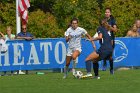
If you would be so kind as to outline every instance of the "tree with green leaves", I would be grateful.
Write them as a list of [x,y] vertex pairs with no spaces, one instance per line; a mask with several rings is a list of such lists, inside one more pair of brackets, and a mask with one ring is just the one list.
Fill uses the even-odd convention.
[[71,19],[75,17],[79,19],[80,26],[84,27],[92,36],[96,31],[96,29],[98,25],[98,21],[100,14],[100,10],[98,6],[98,4],[96,0],[87,0],[89,1],[83,0],[65,0],[67,1],[61,0],[56,0],[55,5],[54,3],[53,11],[55,12],[53,12],[57,20],[58,24],[60,28],[64,28],[66,29],[68,24],[69,24]]
[[[11,3],[10,0],[9,0],[6,2],[7,1],[3,2],[5,1],[1,2],[0,3],[0,31],[3,31],[1,32],[6,33],[5,28],[6,30],[6,26],[10,26],[9,25],[13,27],[13,31],[15,32],[16,26],[16,7],[15,2],[12,2],[11,0]],[[8,2],[8,1],[9,1],[9,4]]]
[[128,30],[128,28],[129,30],[132,25],[133,27],[133,24],[136,19],[140,19],[140,10],[139,12],[140,8],[140,4],[135,0],[104,0],[103,5],[104,9],[102,11],[102,16],[104,15],[104,11],[106,7],[110,7],[112,11],[112,15],[116,18],[118,29],[119,27],[119,30],[116,34],[116,36],[120,37],[121,35],[121,37],[126,36],[126,34]]
[[33,34],[34,34],[35,37],[40,38],[50,38],[63,37],[64,33],[63,34],[63,30],[59,29],[58,26],[57,22],[54,16],[50,13],[49,12],[45,13],[43,11],[39,10],[32,12],[29,14],[28,27],[28,31],[29,31]]
[[[55,37],[63,37],[64,33],[67,28],[67,26],[70,22],[73,17],[77,17],[78,18],[80,23],[79,23],[81,27],[85,28],[90,34],[90,35],[94,35],[98,26],[99,25],[98,20],[104,17],[105,8],[109,6],[112,10],[112,13],[116,20],[119,30],[116,34],[116,36],[121,37],[125,36],[128,30],[133,24],[136,19],[140,19],[140,0],[30,0],[31,2],[31,6],[29,9],[28,29],[28,31],[35,35],[38,38],[45,38],[50,37],[48,38]],[[0,29],[4,34],[5,32],[5,27],[11,25],[13,28],[13,32],[16,33],[16,0],[0,0]]]

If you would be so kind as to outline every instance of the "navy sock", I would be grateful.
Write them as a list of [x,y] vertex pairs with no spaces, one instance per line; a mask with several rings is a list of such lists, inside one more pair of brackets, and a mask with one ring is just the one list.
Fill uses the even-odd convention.
[[99,66],[98,61],[97,63],[93,63],[93,68],[95,76],[99,76],[98,75],[99,70],[98,72]]
[[107,64],[106,60],[103,60],[103,66],[106,67],[107,65]]
[[86,66],[87,73],[91,73],[91,61],[87,61],[85,62]]
[[110,71],[113,70],[113,59],[111,59],[109,60],[110,64]]

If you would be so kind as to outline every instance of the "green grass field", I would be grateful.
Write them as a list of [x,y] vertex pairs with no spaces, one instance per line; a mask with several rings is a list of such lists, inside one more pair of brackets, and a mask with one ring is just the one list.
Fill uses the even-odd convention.
[[49,72],[44,75],[35,75],[37,74],[23,75],[5,76],[1,76],[0,79],[0,93],[140,93],[140,70],[129,70],[125,71],[115,71],[115,75],[111,75],[110,76],[109,71],[100,71],[101,80],[91,79],[75,79],[72,75],[72,73],[69,73],[69,77],[66,79],[62,79],[63,73],[51,73]]

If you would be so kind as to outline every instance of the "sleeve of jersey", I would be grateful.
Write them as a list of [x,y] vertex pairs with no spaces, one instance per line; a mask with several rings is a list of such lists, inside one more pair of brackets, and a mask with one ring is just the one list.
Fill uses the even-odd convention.
[[98,35],[99,34],[102,33],[102,30],[100,26],[97,30]]
[[67,36],[69,36],[69,30],[67,30],[64,34],[65,38]]
[[17,36],[21,36],[21,33],[18,33]]
[[112,19],[112,25],[116,25],[116,20],[114,19]]
[[83,35],[87,34],[87,31],[86,30],[82,28],[82,33]]

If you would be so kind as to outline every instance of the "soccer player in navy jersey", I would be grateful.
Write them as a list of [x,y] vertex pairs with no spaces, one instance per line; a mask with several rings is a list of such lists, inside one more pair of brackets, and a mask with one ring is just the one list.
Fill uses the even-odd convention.
[[98,61],[106,59],[109,59],[111,56],[113,51],[112,42],[112,38],[110,30],[111,28],[109,24],[107,23],[106,19],[105,19],[101,21],[101,25],[102,26],[98,27],[97,31],[98,35],[96,38],[91,39],[91,41],[99,40],[100,44],[101,45],[99,49],[93,52],[87,57],[85,61],[86,61],[86,65],[87,72],[90,72],[86,74],[88,75],[83,76],[83,78],[86,77],[91,77],[90,68],[91,68],[89,64],[88,66],[87,63],[90,63],[91,61],[95,64],[93,66],[95,77],[95,78],[99,79],[98,68],[99,68]]
[[[114,32],[118,31],[117,30],[116,22],[115,19],[111,14],[111,8],[106,8],[105,11],[105,18],[107,21],[107,22],[110,26],[110,30],[112,41],[112,46],[114,50],[115,47],[115,36]],[[109,60],[110,66],[110,74],[114,74],[113,65],[113,61],[112,54]],[[106,61],[107,60],[103,60],[103,70],[106,70],[106,65],[107,67]]]

